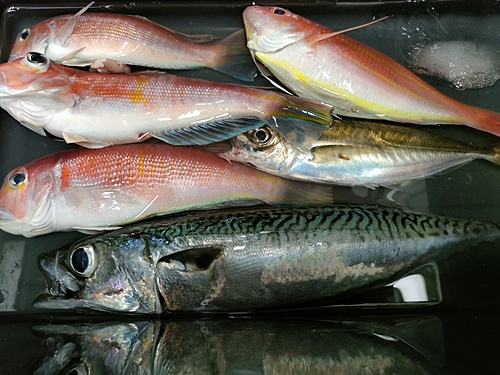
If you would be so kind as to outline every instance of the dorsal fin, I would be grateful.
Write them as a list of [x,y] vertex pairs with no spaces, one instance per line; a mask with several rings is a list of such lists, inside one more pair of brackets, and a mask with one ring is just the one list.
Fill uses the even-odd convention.
[[342,30],[324,34],[314,35],[306,38],[309,43],[314,44],[322,40],[341,34],[358,29],[368,26],[369,26],[378,22],[384,20],[390,16],[386,16],[379,19],[374,20],[367,23],[356,26]]
[[90,3],[78,12],[67,21],[66,24],[62,26],[59,32],[55,37],[58,42],[62,45],[64,45],[68,40],[76,25],[77,19],[95,3],[95,1],[93,1]]

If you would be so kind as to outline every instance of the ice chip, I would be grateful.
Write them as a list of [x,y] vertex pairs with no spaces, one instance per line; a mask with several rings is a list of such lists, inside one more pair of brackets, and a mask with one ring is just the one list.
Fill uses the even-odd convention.
[[415,50],[410,59],[410,68],[418,74],[423,74],[440,78],[448,81],[458,88],[462,89],[483,88],[493,85],[500,77],[500,52],[492,45],[485,43],[469,41],[453,40],[455,41],[440,41],[432,43],[428,43],[420,49]]

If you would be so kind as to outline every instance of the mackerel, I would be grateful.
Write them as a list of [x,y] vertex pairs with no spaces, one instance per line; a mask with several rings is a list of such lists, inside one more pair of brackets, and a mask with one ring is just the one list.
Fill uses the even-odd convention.
[[500,225],[424,214],[408,213],[401,210],[373,207],[341,206],[324,208],[269,208],[222,212],[218,211],[194,214],[132,226],[100,236],[82,240],[66,248],[43,254],[38,261],[47,282],[48,290],[38,297],[35,306],[43,308],[70,309],[84,308],[115,312],[153,313],[188,311],[222,311],[233,312],[284,307],[317,301],[391,281],[423,263],[445,257],[482,241],[491,241],[500,238]]

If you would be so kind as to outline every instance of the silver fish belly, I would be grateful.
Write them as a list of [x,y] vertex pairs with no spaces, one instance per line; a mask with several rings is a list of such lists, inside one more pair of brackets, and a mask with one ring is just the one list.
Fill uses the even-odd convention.
[[423,214],[407,213],[397,209],[346,207],[280,209],[270,208],[243,210],[239,212],[216,212],[195,214],[126,228],[118,231],[78,242],[68,248],[48,253],[40,257],[40,267],[46,277],[48,288],[46,294],[39,296],[34,306],[45,308],[85,308],[117,312],[158,313],[165,311],[247,311],[256,309],[275,308],[316,301],[390,280],[429,260],[447,256],[478,242],[500,238],[499,225]]
[[342,120],[335,120],[319,139],[306,147],[309,151],[300,150],[282,137],[270,127],[262,127],[236,136],[231,139],[232,149],[219,155],[224,158],[249,164],[259,169],[285,178],[351,186],[361,185],[370,187],[391,185],[411,180],[424,178],[449,169],[463,165],[475,159],[484,159],[500,165],[500,142],[486,149],[478,148],[426,131],[409,127],[394,125],[382,122],[346,118]]

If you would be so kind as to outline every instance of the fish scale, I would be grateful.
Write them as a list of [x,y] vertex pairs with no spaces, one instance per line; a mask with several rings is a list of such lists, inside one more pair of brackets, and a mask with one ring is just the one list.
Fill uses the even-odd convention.
[[[48,291],[39,297],[36,306],[48,308],[86,308],[118,312],[159,313],[163,311],[246,311],[256,309],[282,307],[332,298],[342,293],[358,291],[374,285],[383,285],[402,276],[413,268],[432,260],[436,260],[464,250],[481,241],[492,241],[500,239],[500,228],[498,224],[454,219],[440,216],[407,212],[397,209],[357,206],[242,209],[230,212],[218,211],[199,213],[130,226],[109,234],[82,240],[66,248],[47,253],[40,258],[40,266],[47,280]],[[78,266],[67,260],[74,252],[89,258],[87,277],[78,276]],[[116,278],[121,281],[122,289],[115,291]],[[112,289],[115,299],[106,298]]]
[[117,74],[104,74],[88,72],[52,64],[42,55],[30,52],[26,57],[0,64],[0,105],[25,126],[43,135],[47,132],[57,137],[64,138],[67,143],[74,143],[91,148],[100,148],[111,145],[141,142],[152,137],[177,145],[206,144],[227,139],[233,136],[266,124],[276,128],[281,134],[300,147],[299,137],[318,137],[331,122],[331,107],[297,97],[243,85],[226,84],[159,73]]
[[[333,201],[331,187],[310,184],[279,178],[238,163],[231,164],[214,154],[195,149],[164,144],[141,143],[140,144],[113,146],[95,150],[80,148],[46,156],[13,170],[6,178],[0,190],[0,229],[15,234],[20,234],[29,237],[56,231],[79,230],[95,231],[112,229],[119,225],[130,223],[155,215],[167,214],[184,210],[222,205],[247,205],[262,201],[271,204],[291,204],[295,202],[328,204]],[[19,178],[19,184],[14,183]]]
[[447,96],[428,84],[394,60],[370,47],[333,30],[279,7],[251,5],[243,13],[243,19],[247,36],[247,45],[254,58],[266,67],[260,70],[268,77],[272,74],[280,82],[277,86],[283,85],[297,95],[330,104],[338,115],[369,119],[383,119],[391,121],[426,125],[439,124],[465,125],[500,136],[500,113],[464,104]]
[[[483,159],[496,164],[500,164],[500,143],[494,144],[487,148],[474,147],[437,134],[414,128],[394,125],[388,123],[346,118],[342,120],[334,120],[331,126],[325,130],[319,139],[311,143],[311,148],[308,152],[300,150],[286,140],[269,127],[263,127],[231,138],[232,149],[219,155],[227,159],[247,163],[269,173],[293,179],[353,186],[359,185],[372,187],[379,186],[388,186],[430,176],[467,163],[477,159]],[[257,134],[261,134],[262,139],[258,139]]]
[[62,15],[41,22],[21,31],[16,39],[10,55],[10,60],[23,56],[30,52],[39,52],[47,55],[52,61],[69,66],[88,66],[102,59],[108,59],[123,64],[137,65],[152,68],[175,69],[188,69],[208,67],[245,81],[252,81],[255,74],[255,68],[245,47],[244,30],[237,31],[223,39],[219,40],[213,35],[187,35],[167,28],[143,17],[120,14],[95,12],[84,13],[87,7],[75,15]]

